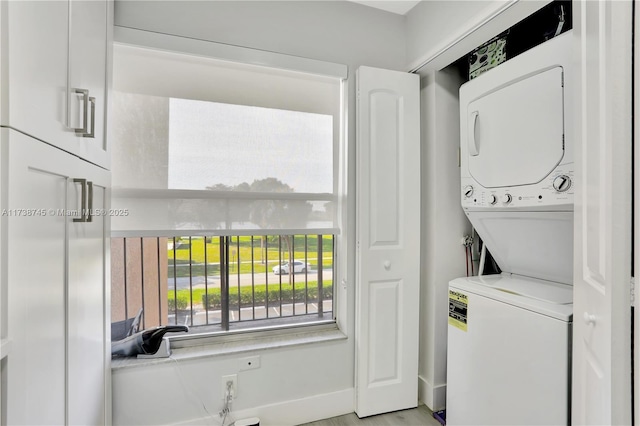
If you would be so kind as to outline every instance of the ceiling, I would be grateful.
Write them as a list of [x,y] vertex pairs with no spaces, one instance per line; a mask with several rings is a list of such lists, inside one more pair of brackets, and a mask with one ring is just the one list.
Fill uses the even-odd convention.
[[419,0],[349,0],[357,3],[383,10],[401,15],[405,14],[421,1]]

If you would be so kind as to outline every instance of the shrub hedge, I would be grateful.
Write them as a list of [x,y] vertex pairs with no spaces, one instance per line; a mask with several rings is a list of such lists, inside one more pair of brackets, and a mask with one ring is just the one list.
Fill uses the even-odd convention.
[[[309,282],[307,286],[306,299],[305,298],[305,287],[304,283],[295,283],[295,293],[292,285],[283,283],[280,290],[280,284],[270,284],[267,291],[266,285],[256,285],[252,293],[252,287],[248,286],[241,286],[239,296],[237,288],[230,289],[229,298],[229,306],[232,308],[238,308],[238,295],[240,300],[240,307],[246,307],[254,305],[265,305],[267,293],[269,304],[283,303],[302,302],[317,302],[318,298],[318,293],[317,282]],[[202,294],[202,304],[209,309],[219,309],[221,306],[221,298],[220,289],[211,289],[208,294]],[[323,299],[331,299],[333,292],[333,283],[324,283],[322,294]]]
[[178,293],[177,297],[177,301],[172,295],[168,297],[168,307],[169,311],[173,311],[176,306],[178,310],[184,310],[188,308],[190,301],[188,294],[184,294]]

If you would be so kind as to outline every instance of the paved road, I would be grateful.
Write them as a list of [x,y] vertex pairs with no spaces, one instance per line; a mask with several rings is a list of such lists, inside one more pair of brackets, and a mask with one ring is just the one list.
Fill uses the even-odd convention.
[[[238,275],[230,272],[230,285],[237,286],[239,276],[240,286],[247,286],[264,284],[268,281],[269,284],[280,283],[280,278],[283,283],[288,283],[289,275],[276,275],[271,272],[267,274],[261,273],[253,275],[253,283],[252,280],[252,274],[248,273]],[[195,288],[205,288],[205,276],[197,276],[191,278],[191,283],[189,277],[180,277],[176,279],[177,289],[188,289],[191,285]],[[216,275],[207,277],[207,286],[211,288],[217,288],[220,284],[220,277]],[[323,280],[333,280],[332,269],[323,270]],[[317,271],[308,271],[306,275],[308,281],[317,281]],[[304,282],[305,278],[305,273],[296,273],[294,276],[295,282]],[[168,278],[168,289],[172,290],[175,288],[173,276]]]

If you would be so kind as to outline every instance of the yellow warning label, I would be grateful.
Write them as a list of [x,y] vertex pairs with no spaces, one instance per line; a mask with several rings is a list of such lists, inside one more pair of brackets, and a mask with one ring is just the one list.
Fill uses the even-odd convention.
[[464,294],[453,290],[449,290],[449,313],[448,324],[466,332],[467,330],[468,297]]

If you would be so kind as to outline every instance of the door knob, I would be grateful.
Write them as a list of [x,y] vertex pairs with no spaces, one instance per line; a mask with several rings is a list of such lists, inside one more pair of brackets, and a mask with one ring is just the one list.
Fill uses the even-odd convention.
[[391,262],[387,260],[383,262],[383,265],[386,270],[390,270],[391,264]]
[[588,312],[584,312],[583,317],[584,321],[586,325],[595,325],[596,323],[596,316],[593,314],[589,314]]

